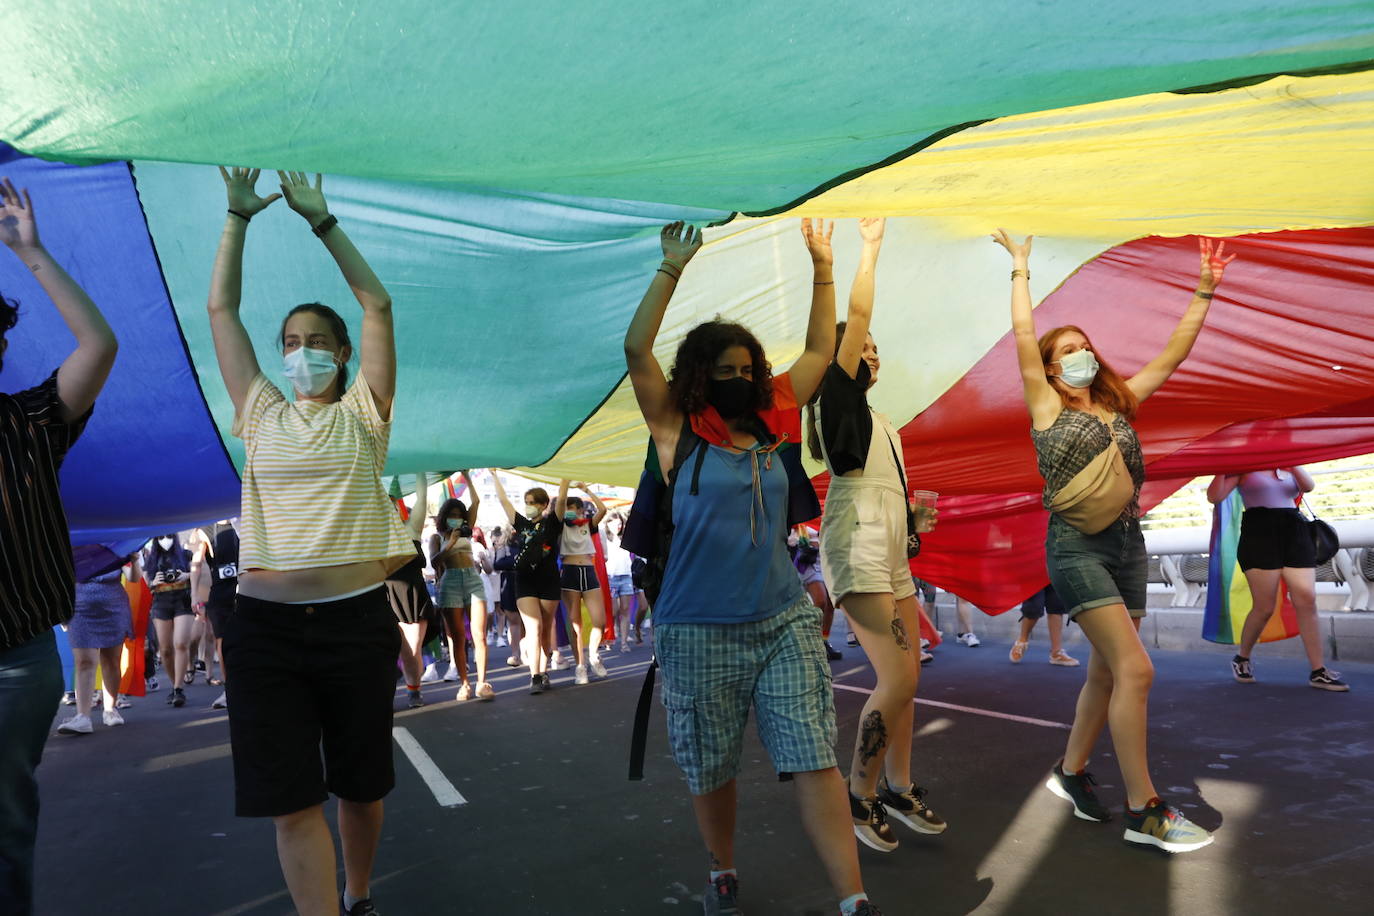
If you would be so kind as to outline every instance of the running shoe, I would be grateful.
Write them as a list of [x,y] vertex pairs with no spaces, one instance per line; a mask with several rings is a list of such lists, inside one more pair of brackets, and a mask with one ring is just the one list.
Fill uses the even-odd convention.
[[145,680],[145,687],[148,692],[154,692],[158,690],[160,686],[157,677],[150,677]]
[[1190,821],[1175,808],[1155,797],[1141,812],[1134,812],[1127,808],[1125,814],[1126,826],[1123,837],[1126,841],[1143,845],[1152,845],[1171,853],[1192,851],[1211,844],[1214,838],[1208,831]]
[[539,675],[543,691],[547,691],[551,690],[553,686],[547,672]]
[[444,682],[455,682],[461,680],[456,664],[450,663],[446,672],[442,679]]
[[913,786],[902,792],[895,791],[884,777],[879,783],[877,797],[889,815],[914,831],[922,834],[935,835],[942,833],[948,828],[946,821],[930,809],[923,801],[927,791],[921,787]]
[[538,695],[544,691],[543,681],[540,675],[534,674],[531,678],[529,692],[532,695]]
[[66,691],[62,699],[62,705],[71,706],[76,704],[76,697],[74,691]]
[[522,661],[517,657],[513,656],[507,658],[506,665],[511,668],[516,668],[523,667]]
[[1049,663],[1053,665],[1067,667],[1076,667],[1080,666],[1080,662],[1061,649],[1059,652],[1050,654]]
[[407,704],[408,708],[422,708],[425,704],[421,692],[417,690],[407,690]]
[[60,734],[81,735],[87,735],[91,734],[93,730],[92,723],[89,716],[78,714],[61,723],[57,729]]
[[1009,658],[1012,664],[1020,664],[1028,647],[1028,641],[1015,640],[1013,643],[1009,653]]
[[707,916],[742,916],[743,911],[739,907],[737,902],[738,890],[738,878],[732,874],[725,874],[714,879],[707,887],[703,895],[703,913]]
[[562,656],[560,651],[555,650],[549,659],[548,668],[555,671],[563,670],[570,666],[571,662],[566,659]]
[[925,665],[931,663],[935,657],[932,653],[924,649],[922,649],[920,653],[920,664]]
[[421,684],[437,682],[441,679],[436,669],[435,663],[431,662],[426,667],[420,680]]
[[182,688],[175,688],[169,698],[170,704],[178,708],[186,705],[186,697]]
[[131,701],[128,697],[122,694],[119,694],[116,699],[115,706],[116,709],[124,709],[131,708],[133,705]]
[[482,682],[476,689],[475,694],[478,700],[485,701],[489,701],[493,699],[495,695],[494,687],[489,682]]
[[607,670],[598,656],[593,655],[590,660],[590,673],[599,678],[603,678],[607,677]]
[[1097,782],[1090,773],[1071,774],[1063,772],[1061,759],[1054,767],[1046,786],[1053,794],[1072,803],[1076,817],[1095,822],[1104,822],[1110,820],[1110,813],[1097,798],[1092,787]]
[[469,701],[473,696],[473,692],[469,683],[465,682],[458,688],[455,699],[460,702]]
[[103,724],[107,727],[115,727],[124,725],[125,721],[121,715],[116,711],[112,709],[103,711]]
[[1246,684],[1255,684],[1256,680],[1253,674],[1251,659],[1235,655],[1231,661],[1231,667],[1234,679],[1239,683]]
[[1312,687],[1329,691],[1344,692],[1349,690],[1349,686],[1340,679],[1340,673],[1329,670],[1324,666],[1311,672],[1308,683]]
[[970,648],[977,647],[982,643],[972,631],[967,633],[957,634],[956,639],[959,642]]
[[373,904],[370,897],[357,900],[351,908],[345,906],[342,899],[340,901],[340,910],[341,916],[380,916],[380,914]]
[[227,692],[222,692],[212,703],[212,708],[217,709],[223,709],[227,708]]
[[866,799],[857,797],[851,791],[849,795],[855,835],[863,844],[881,852],[890,852],[898,848],[898,841],[891,827],[886,822],[886,809],[876,796]]
[[584,665],[578,665],[575,669],[575,676],[574,681],[576,685],[585,685],[589,683],[587,667]]
[[824,646],[828,660],[832,661],[842,659],[843,657],[842,653],[832,647],[828,640],[824,640]]

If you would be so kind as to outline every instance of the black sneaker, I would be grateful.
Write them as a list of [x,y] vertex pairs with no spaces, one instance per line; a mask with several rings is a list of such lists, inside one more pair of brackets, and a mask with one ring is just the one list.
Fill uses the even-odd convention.
[[1329,670],[1324,666],[1311,672],[1308,683],[1312,687],[1328,691],[1343,692],[1349,691],[1349,686],[1340,679],[1340,673]]
[[71,706],[75,705],[76,701],[76,697],[74,691],[66,691],[62,699],[62,705]]
[[1235,655],[1231,661],[1231,666],[1234,678],[1238,683],[1247,684],[1252,684],[1256,683],[1252,669],[1252,664],[1250,659]]
[[883,852],[891,852],[899,846],[898,841],[891,827],[886,822],[886,809],[876,796],[866,799],[855,796],[851,791],[849,795],[855,835],[863,843],[871,848]]
[[832,661],[842,659],[843,657],[842,653],[832,647],[828,640],[823,642],[828,660]]
[[1192,851],[1209,845],[1214,841],[1209,832],[1189,820],[1176,809],[1156,797],[1141,812],[1134,812],[1127,808],[1125,814],[1126,826],[1123,837],[1126,841],[1143,845],[1152,845],[1171,853]]
[[341,897],[340,908],[341,916],[380,916],[379,911],[375,908],[370,897],[357,900],[351,908],[346,908]]
[[408,708],[422,708],[425,704],[420,691],[416,690],[415,691],[407,690],[408,695],[407,702]]
[[947,822],[924,804],[925,788],[913,786],[903,793],[894,792],[884,776],[878,787],[878,798],[889,815],[916,832],[929,835],[940,834],[947,829]]
[[854,911],[853,916],[882,916],[882,911],[868,900],[864,900],[859,902]]
[[1110,821],[1111,814],[1096,797],[1092,787],[1096,782],[1090,773],[1069,774],[1062,771],[1062,760],[1054,765],[1052,774],[1046,784],[1046,788],[1059,797],[1069,801],[1073,804],[1075,816],[1082,819],[1098,822]]
[[539,675],[543,691],[550,691],[553,687],[549,676],[546,672]]
[[181,688],[175,688],[169,698],[169,702],[175,707],[181,707],[185,705],[186,699],[184,692]]
[[197,657],[194,661],[194,670],[197,672],[206,672],[207,669],[205,661]]
[[738,878],[732,874],[726,874],[714,879],[707,887],[703,895],[703,913],[707,916],[742,916],[742,911],[737,904],[738,888]]
[[535,674],[531,676],[529,691],[530,695],[537,695],[543,692],[545,688],[540,675]]
[[165,701],[166,705],[174,705],[177,695],[181,691],[177,688],[168,694]]

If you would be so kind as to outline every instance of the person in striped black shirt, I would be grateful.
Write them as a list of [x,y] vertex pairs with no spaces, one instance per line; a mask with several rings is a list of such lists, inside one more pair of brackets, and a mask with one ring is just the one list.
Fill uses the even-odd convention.
[[[53,714],[63,691],[63,678],[53,628],[73,617],[75,576],[67,522],[60,499],[58,474],[65,456],[83,430],[118,353],[115,335],[92,301],[41,243],[31,198],[6,179],[0,183],[0,239],[38,283],[76,340],[76,347],[44,382],[14,394],[0,393],[0,685],[0,836],[0,912],[22,916],[32,913],[34,849],[38,816],[38,790],[35,776]],[[0,292],[0,368],[19,314],[18,304]]]

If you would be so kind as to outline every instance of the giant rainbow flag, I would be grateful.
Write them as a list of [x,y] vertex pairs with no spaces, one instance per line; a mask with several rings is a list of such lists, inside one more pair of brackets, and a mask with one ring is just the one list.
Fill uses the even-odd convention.
[[[32,191],[46,243],[101,305],[122,337],[120,358],[87,432],[66,463],[64,494],[77,540],[100,541],[187,526],[235,514],[242,450],[213,354],[204,302],[225,203],[215,163],[324,172],[330,205],[394,296],[400,365],[388,474],[457,467],[520,467],[538,475],[634,485],[647,436],[626,381],[620,339],[658,260],[658,227],[674,219],[712,225],[667,314],[656,352],[666,363],[687,329],[718,312],[751,326],[781,369],[801,350],[811,283],[796,217],[889,216],[873,329],[885,364],[872,401],[900,426],[910,482],[941,493],[942,525],[926,539],[917,573],[996,612],[1044,583],[1043,512],[1008,328],[1008,258],[986,238],[993,226],[1037,235],[1032,267],[1038,326],[1080,323],[1117,368],[1131,373],[1162,348],[1197,279],[1196,235],[1225,236],[1236,255],[1189,362],[1142,411],[1138,425],[1150,471],[1147,505],[1191,477],[1374,452],[1374,6],[1364,0],[1304,4],[1283,0],[1156,0],[1150,3],[876,0],[859,5],[808,0],[620,5],[545,0],[490,5],[397,0],[262,0],[206,12],[178,0],[41,0],[7,9],[0,101],[0,171]],[[270,374],[280,318],[291,304],[321,299],[357,317],[332,261],[295,214],[278,204],[253,220],[247,243],[243,315]],[[70,339],[25,270],[0,250],[0,290],[25,304],[0,380],[3,391],[36,384],[70,348]],[[834,235],[840,304],[858,259],[857,230],[842,224]]]

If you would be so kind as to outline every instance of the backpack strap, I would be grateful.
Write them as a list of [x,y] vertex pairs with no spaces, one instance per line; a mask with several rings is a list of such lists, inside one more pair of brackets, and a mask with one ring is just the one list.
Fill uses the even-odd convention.
[[650,661],[640,693],[635,714],[631,742],[628,779],[632,781],[639,781],[643,779],[644,762],[647,740],[647,733],[652,706],[656,672],[658,664],[656,654]]

